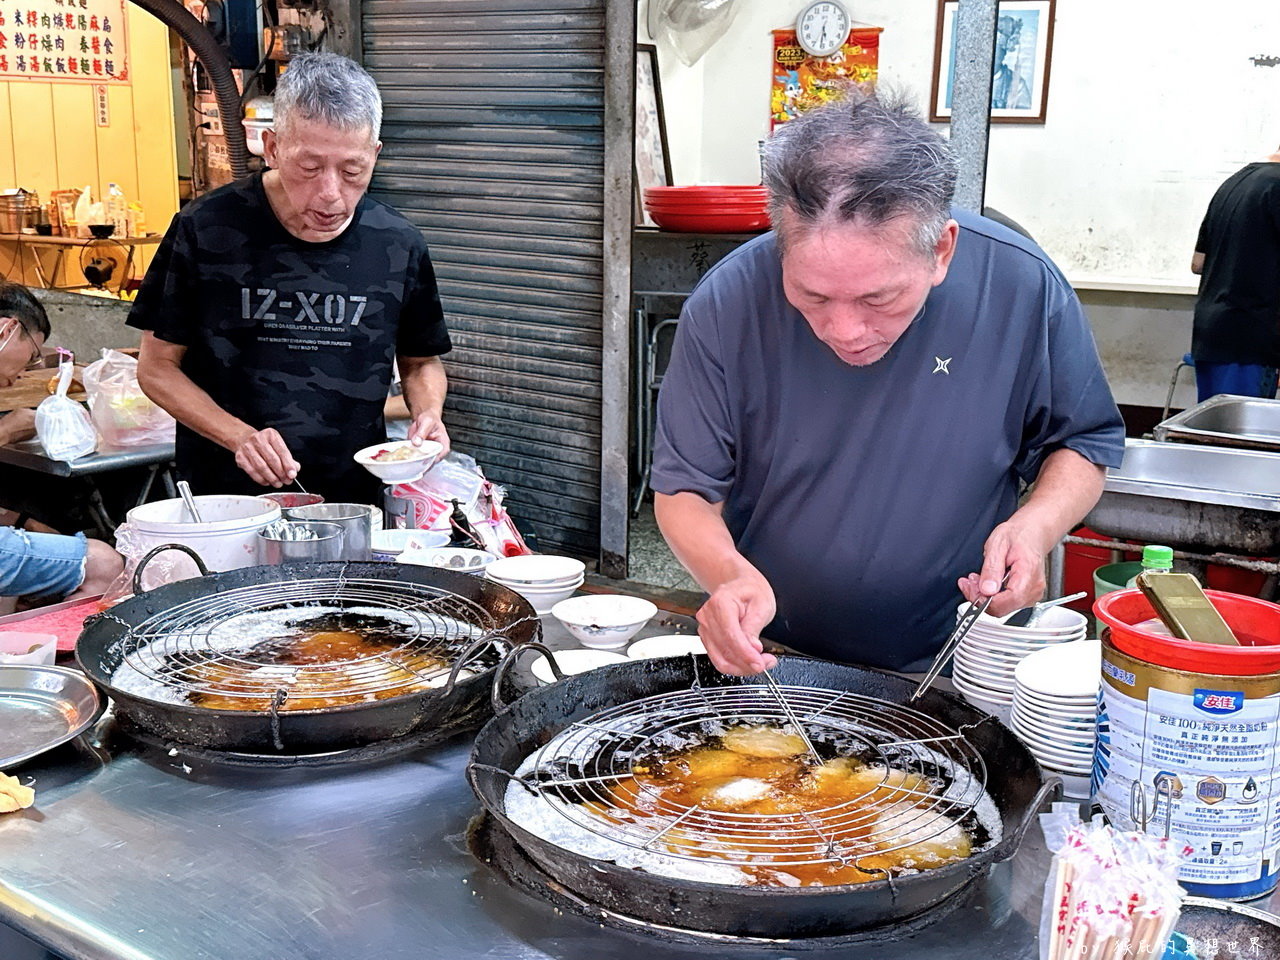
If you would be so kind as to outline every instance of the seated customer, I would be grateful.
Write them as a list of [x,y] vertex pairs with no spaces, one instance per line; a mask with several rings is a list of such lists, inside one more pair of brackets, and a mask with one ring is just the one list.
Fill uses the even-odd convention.
[[[34,533],[0,526],[0,597],[78,598],[104,592],[123,569],[123,559],[109,545],[82,537]],[[0,388],[12,385],[23,370],[39,359],[44,342],[50,331],[49,321],[43,307],[24,286],[0,281]],[[34,429],[34,418],[26,411],[16,411],[0,420],[0,426],[5,428],[7,442],[29,436]]]
[[35,533],[0,526],[0,598],[30,598],[38,600],[79,599],[104,593],[123,570],[123,558],[113,549],[103,542],[87,539],[81,533],[74,536]]

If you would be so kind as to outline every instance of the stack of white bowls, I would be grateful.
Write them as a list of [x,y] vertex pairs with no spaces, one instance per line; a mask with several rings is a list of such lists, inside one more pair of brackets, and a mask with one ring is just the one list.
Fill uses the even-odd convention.
[[1042,650],[1025,658],[1015,670],[1015,688],[1011,727],[1045,769],[1062,777],[1067,797],[1087,799],[1090,793],[1090,778],[1095,742],[1097,703],[1101,674],[1101,641],[1081,640]]
[[[1003,619],[982,614],[957,649],[954,657],[952,681],[956,689],[969,702],[1009,723],[1014,700],[1014,671],[1024,658],[1044,648],[1081,640],[1086,636],[1089,621],[1086,616],[1065,607],[1050,607],[1033,627],[1006,626]],[[960,616],[968,606],[966,602],[960,606]]]
[[581,586],[585,578],[585,563],[572,558],[548,555],[533,554],[503,558],[492,562],[484,569],[486,577],[524,596],[539,615],[549,614],[556,603],[569,597]]

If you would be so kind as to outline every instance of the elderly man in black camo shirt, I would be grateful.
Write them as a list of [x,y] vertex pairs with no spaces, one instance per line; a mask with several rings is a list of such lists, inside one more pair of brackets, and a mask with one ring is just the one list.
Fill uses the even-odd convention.
[[144,331],[138,375],[145,393],[178,419],[177,467],[199,493],[256,493],[290,484],[296,477],[331,501],[370,502],[378,495],[379,483],[352,460],[353,452],[386,438],[383,408],[396,359],[412,421],[410,440],[450,442],[441,418],[447,380],[441,358],[451,347],[427,246],[418,230],[394,210],[366,195],[380,146],[381,100],[372,78],[354,62],[334,54],[309,54],[294,60],[276,88],[275,131],[264,136],[268,170],[209,193],[176,215],[146,277],[127,322]]

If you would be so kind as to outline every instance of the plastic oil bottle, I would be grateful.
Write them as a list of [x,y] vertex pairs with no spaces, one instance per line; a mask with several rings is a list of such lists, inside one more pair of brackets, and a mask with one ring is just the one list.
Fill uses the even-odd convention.
[[[1142,565],[1142,573],[1153,572],[1172,572],[1173,562],[1173,551],[1171,547],[1160,545],[1148,545],[1144,547],[1141,561]],[[1137,575],[1126,583],[1127,588],[1136,588]]]

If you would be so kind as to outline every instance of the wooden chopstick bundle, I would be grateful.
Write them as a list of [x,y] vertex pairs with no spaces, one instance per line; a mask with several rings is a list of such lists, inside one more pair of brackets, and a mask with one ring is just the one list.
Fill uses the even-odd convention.
[[1176,884],[1179,865],[1192,849],[1167,838],[1117,831],[1097,818],[1091,823],[1080,822],[1076,804],[1055,804],[1051,812],[1040,816],[1048,847],[1055,854],[1047,888],[1041,940],[1041,960],[1160,960],[1179,915],[1183,889]]

